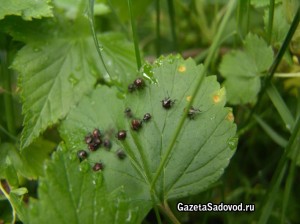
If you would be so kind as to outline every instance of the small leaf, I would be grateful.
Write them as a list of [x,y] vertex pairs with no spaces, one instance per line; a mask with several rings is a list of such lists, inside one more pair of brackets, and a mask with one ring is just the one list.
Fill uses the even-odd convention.
[[227,92],[228,100],[231,104],[244,104],[254,102],[259,91],[261,86],[260,77],[267,71],[271,64],[273,60],[273,52],[271,47],[268,47],[264,40],[253,34],[248,34],[245,40],[244,51],[233,51],[225,55],[223,58],[219,69],[222,76],[226,79],[224,83]]
[[[16,147],[12,144],[5,143],[0,146],[0,177],[6,178],[10,180],[10,185],[14,186],[18,186],[18,180],[17,173],[29,179],[35,179],[43,173],[43,164],[45,160],[50,156],[50,152],[54,150],[55,144],[52,142],[45,140],[39,139],[30,146],[31,147],[26,148],[20,153]],[[11,181],[14,180],[14,185]]]
[[28,192],[27,188],[21,187],[22,188],[13,189],[9,192],[18,195],[16,196],[21,196],[27,193],[28,193]]
[[5,16],[10,15],[15,15],[20,16],[25,20],[32,20],[33,18],[37,18],[39,19],[43,17],[51,17],[53,16],[52,12],[52,8],[49,4],[50,0],[41,0],[37,1],[33,0],[2,0],[0,6],[0,20],[4,18]]
[[78,160],[72,158],[69,154],[64,151],[64,145],[58,151],[54,153],[52,161],[48,163],[44,177],[40,179],[38,191],[39,199],[30,203],[30,207],[28,211],[29,223],[46,223],[50,220],[54,223],[130,223],[139,223],[142,219],[137,219],[138,212],[140,211],[138,207],[133,207],[130,203],[129,199],[123,195],[120,188],[113,193],[109,193],[104,187],[102,177],[102,171],[94,172],[80,171],[80,165]]
[[[74,153],[81,149],[88,149],[84,139],[87,134],[97,128],[112,141],[112,148],[108,151],[101,148],[89,154],[87,160],[92,162],[101,160],[105,167],[103,173],[108,189],[114,189],[123,185],[126,194],[137,200],[150,200],[150,185],[171,141],[175,141],[174,147],[155,186],[155,194],[162,200],[181,197],[198,193],[206,189],[221,176],[236,148],[235,126],[231,109],[224,107],[226,101],[225,90],[220,88],[215,76],[205,77],[198,93],[194,100],[193,107],[196,113],[191,119],[187,118],[177,139],[173,139],[173,135],[190,99],[197,80],[204,66],[197,66],[193,60],[184,60],[178,57],[168,56],[170,57],[158,59],[153,66],[149,65],[144,66],[143,74],[151,77],[152,81],[148,81],[144,78],[145,86],[127,95],[125,100],[117,99],[117,92],[112,88],[97,88],[90,97],[84,97],[76,109],[71,112],[60,127],[60,132],[68,147],[73,149]],[[132,119],[142,120],[146,113],[151,113],[151,119],[143,122],[139,130],[132,130]],[[161,101],[169,97],[173,101],[169,109],[163,108]],[[126,139],[119,140],[115,136],[119,130],[126,130]],[[126,158],[119,160],[116,154],[120,148],[126,152]],[[130,116],[124,112],[126,108],[130,108],[132,113]]]

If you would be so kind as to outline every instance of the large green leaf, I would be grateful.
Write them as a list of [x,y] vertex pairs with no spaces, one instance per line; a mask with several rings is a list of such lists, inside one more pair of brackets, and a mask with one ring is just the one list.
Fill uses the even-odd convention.
[[226,79],[224,83],[228,96],[228,101],[232,104],[243,104],[255,101],[261,86],[260,76],[264,75],[273,61],[273,52],[271,47],[268,47],[264,40],[253,34],[250,34],[246,37],[244,47],[244,51],[233,51],[224,56],[220,65],[220,71],[222,75]]
[[91,224],[95,223],[141,223],[142,217],[139,212],[144,212],[141,207],[137,207],[130,203],[130,199],[122,193],[122,189],[118,189],[113,192],[108,192],[104,186],[101,171],[93,172],[79,165],[88,165],[87,161],[83,162],[86,164],[80,164],[76,156],[69,155],[62,145],[53,155],[53,160],[48,163],[46,167],[45,176],[40,179],[38,191],[38,200],[30,200],[30,206],[28,212],[28,223],[32,224],[39,223],[48,223],[50,219],[52,223],[87,223]]
[[[159,175],[158,181],[154,184],[156,196],[161,200],[181,197],[197,193],[206,189],[221,176],[236,148],[237,139],[235,137],[236,126],[233,122],[233,116],[230,108],[224,107],[226,101],[224,89],[219,86],[215,76],[205,77],[193,104],[195,109],[200,109],[193,119],[187,119],[184,124],[177,139],[173,139],[174,133],[183,114],[203,67],[197,66],[192,59],[185,60],[171,56],[159,60],[152,66],[146,65],[142,73],[146,76],[153,76],[154,83],[147,81],[145,88],[128,94],[124,100],[118,98],[116,90],[100,87],[95,90],[90,97],[85,97],[79,104],[67,117],[60,127],[60,132],[68,147],[75,152],[81,149],[87,149],[84,137],[95,128],[99,128],[105,138],[109,138],[112,142],[112,149],[108,151],[101,148],[94,152],[89,152],[88,161],[92,162],[101,160],[105,167],[103,173],[108,189],[114,189],[123,184],[125,192],[133,198],[146,200],[150,198],[150,187],[159,166],[165,156],[166,151],[172,141],[176,141],[162,171]],[[145,113],[150,113],[153,117],[147,122],[143,122],[142,127],[138,132],[131,129],[131,120],[123,113],[127,107],[131,108],[133,115],[136,119],[142,119]],[[175,102],[171,109],[167,110],[162,107],[161,100],[169,96]],[[115,136],[118,130],[127,130],[127,138],[123,141],[117,140]],[[119,148],[126,150],[127,157],[123,160],[119,160],[115,154]]]
[[[20,73],[20,86],[22,90],[24,122],[24,127],[21,140],[21,148],[27,147],[43,131],[49,126],[55,124],[66,115],[69,111],[81,98],[86,93],[92,89],[97,79],[104,79],[110,82],[127,83],[128,77],[132,77],[136,74],[135,60],[133,46],[127,42],[123,36],[115,33],[104,34],[98,36],[100,42],[103,48],[102,52],[106,63],[107,72],[103,65],[102,65],[89,29],[89,24],[87,18],[81,17],[72,23],[58,16],[57,22],[49,20],[39,23],[18,25],[19,30],[17,32],[11,22],[5,29],[16,38],[24,41],[28,44],[19,51],[17,56],[14,61],[12,67]],[[35,37],[36,29],[41,28],[38,38]],[[26,28],[26,25],[29,25],[32,29]],[[34,24],[39,25],[34,29]]]
[[2,0],[0,4],[0,20],[4,18],[5,16],[10,15],[15,15],[20,16],[25,20],[32,20],[32,18],[36,18],[49,17],[53,16],[51,8],[52,8],[49,4],[50,0],[38,0],[40,1],[32,0]]
[[10,183],[10,185],[14,186],[18,186],[18,180],[17,173],[29,179],[36,179],[43,174],[43,165],[45,160],[49,158],[50,153],[54,150],[55,144],[47,140],[41,139],[37,139],[33,144],[26,148],[21,152],[18,151],[15,145],[9,143],[1,144],[0,147],[0,177],[6,178]]

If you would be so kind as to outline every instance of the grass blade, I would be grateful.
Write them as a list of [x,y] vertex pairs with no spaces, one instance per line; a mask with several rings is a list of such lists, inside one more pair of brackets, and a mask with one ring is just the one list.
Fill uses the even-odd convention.
[[287,144],[288,143],[287,140],[286,140],[276,132],[262,119],[258,115],[254,114],[253,116],[254,118],[261,127],[269,136],[273,141],[279,145],[284,148]]
[[267,31],[268,31],[267,35],[268,33],[267,39],[269,44],[271,43],[272,37],[273,24],[274,12],[275,4],[275,0],[270,0],[269,11],[269,17]]
[[137,33],[136,28],[135,20],[132,9],[132,4],[131,0],[128,0],[128,5],[131,22],[131,25],[133,37],[134,44],[135,50],[136,59],[137,63],[137,69],[139,70],[141,67],[141,60],[139,48],[139,42]]
[[110,76],[110,75],[105,63],[100,49],[101,49],[101,47],[97,38],[96,31],[95,32],[94,17],[94,0],[89,0],[89,6],[87,12],[88,10],[88,17],[90,26],[92,33],[93,38],[97,51],[103,66],[108,75]]
[[273,104],[277,110],[285,124],[290,133],[293,128],[294,122],[295,122],[293,117],[290,111],[282,98],[276,88],[273,84],[269,84],[271,85],[267,88],[267,93],[271,100]]
[[3,36],[3,37],[0,43],[0,68],[1,76],[3,76],[3,86],[5,90],[4,94],[4,101],[5,115],[7,122],[7,128],[8,132],[12,135],[16,135],[15,123],[15,119],[13,105],[13,100],[11,92],[12,92],[11,85],[11,75],[9,70],[8,67],[9,62],[8,61],[8,53],[6,48],[7,44],[6,36]]
[[263,224],[267,223],[273,209],[273,206],[276,199],[277,198],[280,185],[281,184],[285,174],[288,167],[288,159],[287,155],[291,155],[290,154],[293,149],[294,142],[299,138],[300,126],[300,117],[298,117],[298,119],[293,130],[287,146],[286,147],[284,153],[281,158],[275,171],[270,184],[270,188],[262,203],[262,206],[260,210],[258,224]]

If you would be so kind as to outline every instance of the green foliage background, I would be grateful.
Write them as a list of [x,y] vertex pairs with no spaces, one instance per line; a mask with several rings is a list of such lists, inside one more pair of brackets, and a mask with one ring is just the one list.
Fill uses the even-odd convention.
[[[300,27],[300,3],[296,0],[229,0],[170,0],[166,1],[110,0],[38,0],[0,0],[0,178],[0,223],[79,223],[144,223],[257,223],[298,223],[299,195],[296,184],[299,177],[298,166],[300,162]],[[179,201],[192,204],[219,203],[246,203],[255,205],[255,212],[223,213],[212,212],[200,213],[178,213],[176,206]],[[104,146],[94,152],[89,150],[84,138],[96,128],[100,128],[102,138],[110,140],[111,148],[106,150]],[[137,78],[143,78],[144,86],[131,92],[127,88]],[[132,118],[143,122],[138,131],[132,129]],[[115,136],[119,130],[125,130],[127,137],[123,142]],[[78,157],[77,152],[83,149],[88,153],[88,158],[82,161]],[[168,98],[173,102],[170,109],[164,109],[161,102]],[[92,167],[101,161],[104,170],[94,172]],[[118,159],[117,153],[121,148],[127,156],[122,160]],[[150,121],[142,121],[145,113],[151,113]],[[131,117],[123,112],[129,107],[133,113]]]

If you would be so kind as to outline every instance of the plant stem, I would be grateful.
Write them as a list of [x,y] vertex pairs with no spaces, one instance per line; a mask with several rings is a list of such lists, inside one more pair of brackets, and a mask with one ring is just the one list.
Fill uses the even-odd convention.
[[135,19],[132,10],[132,4],[131,0],[128,0],[128,5],[131,22],[131,25],[133,37],[135,52],[137,65],[137,69],[140,70],[141,66],[141,60],[139,48],[139,42],[137,33],[136,28]]
[[155,192],[153,191],[151,191],[151,199],[153,203],[153,206],[155,214],[158,224],[162,224],[162,223],[158,209],[158,208],[155,198]]
[[286,104],[279,93],[275,86],[271,83],[267,89],[267,93],[273,104],[280,115],[286,126],[289,131],[293,130],[293,126],[295,122],[295,120],[291,112]]
[[172,222],[174,224],[180,224],[179,220],[176,218],[169,206],[167,202],[168,201],[164,201],[164,204],[162,205],[160,205],[160,207],[162,210]]
[[2,185],[2,183],[0,180],[0,190],[7,199],[9,202],[11,206],[12,210],[12,219],[11,223],[14,224],[15,224],[16,220],[16,211],[12,203],[11,203],[9,194],[8,194]]
[[89,22],[92,33],[93,38],[96,48],[97,51],[103,66],[105,70],[109,77],[110,77],[110,75],[105,63],[103,56],[100,49],[102,49],[102,47],[100,45],[96,34],[94,22],[94,0],[89,0],[88,15]]
[[270,44],[272,40],[272,36],[273,24],[274,12],[275,4],[275,0],[270,0],[269,13],[268,28],[268,44]]
[[169,15],[171,30],[172,37],[173,49],[176,51],[178,51],[177,42],[177,38],[175,26],[175,12],[174,7],[173,0],[168,0],[168,5]]
[[5,90],[4,97],[4,104],[6,121],[7,125],[7,129],[10,134],[14,136],[16,135],[15,123],[15,119],[13,107],[13,102],[11,84],[11,74],[8,68],[8,59],[7,50],[6,48],[7,44],[6,37],[4,37],[3,44],[3,49],[1,49],[0,54],[0,62],[1,72],[3,76],[3,86]]
[[8,131],[1,125],[0,126],[0,131],[1,131],[13,140],[13,141],[17,142],[19,139],[13,135]]
[[159,57],[161,53],[160,48],[160,0],[156,0],[156,57]]

